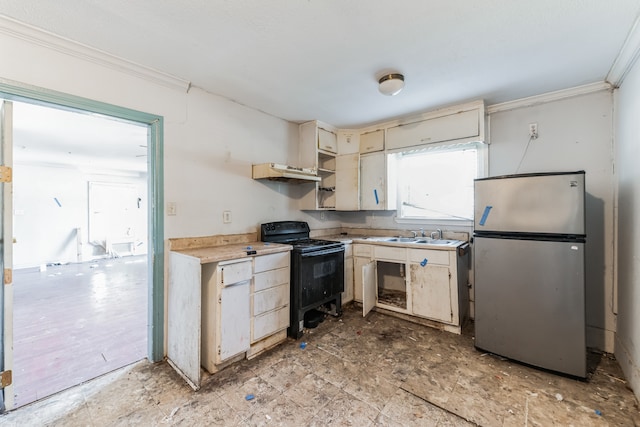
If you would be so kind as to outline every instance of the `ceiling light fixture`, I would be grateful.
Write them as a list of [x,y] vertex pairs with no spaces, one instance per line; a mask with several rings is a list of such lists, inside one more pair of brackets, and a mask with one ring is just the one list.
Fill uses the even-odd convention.
[[382,76],[379,80],[379,89],[380,93],[388,96],[392,96],[398,94],[404,87],[404,75],[397,73],[393,73]]

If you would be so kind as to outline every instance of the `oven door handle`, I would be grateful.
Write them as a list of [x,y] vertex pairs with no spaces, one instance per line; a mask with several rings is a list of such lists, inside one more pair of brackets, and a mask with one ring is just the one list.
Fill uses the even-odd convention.
[[323,249],[325,250],[307,252],[301,254],[302,258],[306,258],[325,255],[337,253],[342,252],[344,252],[344,247],[338,247],[340,248]]

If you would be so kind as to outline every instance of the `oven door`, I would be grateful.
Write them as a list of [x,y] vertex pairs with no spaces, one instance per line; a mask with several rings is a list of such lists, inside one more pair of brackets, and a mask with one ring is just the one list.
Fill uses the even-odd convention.
[[299,285],[298,294],[300,301],[299,307],[304,308],[315,304],[344,291],[344,247],[335,248],[299,253],[297,261],[296,285]]

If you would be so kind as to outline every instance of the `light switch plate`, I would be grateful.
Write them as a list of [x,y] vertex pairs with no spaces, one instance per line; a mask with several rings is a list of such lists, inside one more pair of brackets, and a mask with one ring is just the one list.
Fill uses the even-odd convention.
[[172,216],[178,215],[177,214],[177,206],[176,202],[168,202],[167,205],[167,215]]
[[231,211],[224,211],[223,214],[223,223],[230,223],[232,222]]

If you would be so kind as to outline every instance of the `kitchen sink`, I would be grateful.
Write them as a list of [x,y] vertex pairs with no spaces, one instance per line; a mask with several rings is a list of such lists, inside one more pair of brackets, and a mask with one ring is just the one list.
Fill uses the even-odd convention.
[[395,242],[413,243],[417,243],[419,239],[408,237],[398,237],[394,238],[385,238],[384,241]]
[[444,246],[450,245],[453,246],[458,244],[461,242],[458,240],[444,239],[432,239],[428,238],[412,237],[369,237],[368,240],[372,240],[382,242],[407,243],[424,244]]
[[455,245],[461,242],[459,240],[439,239],[422,239],[415,242],[418,243],[425,243],[435,245]]

